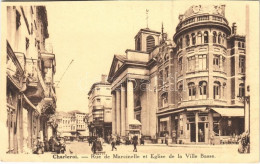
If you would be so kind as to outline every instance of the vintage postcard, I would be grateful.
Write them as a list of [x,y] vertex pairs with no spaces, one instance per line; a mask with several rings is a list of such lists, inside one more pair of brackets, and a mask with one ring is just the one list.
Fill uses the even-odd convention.
[[104,162],[157,163],[255,163],[259,162],[259,2],[255,1],[76,1],[63,1],[55,2],[1,2],[1,62],[0,123],[1,135],[0,160],[6,162],[36,161],[41,162],[89,162],[100,163]]

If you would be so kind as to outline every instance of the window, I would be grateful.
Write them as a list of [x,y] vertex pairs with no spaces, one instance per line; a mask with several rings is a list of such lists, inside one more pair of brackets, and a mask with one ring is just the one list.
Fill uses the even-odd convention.
[[182,57],[180,57],[178,61],[178,64],[179,72],[183,71],[182,70]]
[[196,92],[196,88],[194,83],[192,82],[188,84],[189,94],[189,100],[191,100],[195,99]]
[[179,101],[182,101],[182,98],[183,86],[181,83],[178,88],[178,93]]
[[242,83],[240,84],[239,85],[239,97],[244,97],[245,95],[245,88],[243,83]]
[[181,37],[179,42],[180,44],[180,49],[182,49],[183,45],[182,47],[183,43],[182,44],[183,40]]
[[240,49],[241,45],[241,42],[238,42],[238,46]]
[[189,46],[190,44],[190,42],[189,35],[186,35],[186,46]]
[[220,97],[220,82],[216,81],[214,83],[213,89],[213,93],[214,99],[219,99]]
[[226,37],[224,33],[222,39],[222,43],[224,46],[225,42]]
[[102,100],[99,98],[96,99],[98,103],[99,102]]
[[221,40],[222,36],[220,32],[218,35],[218,44],[222,43],[221,42]]
[[161,97],[162,103],[162,107],[166,107],[168,104],[168,93],[166,92],[162,94]]
[[164,57],[165,62],[166,61],[169,60],[169,54],[167,52]]
[[239,73],[245,73],[245,57],[244,56],[240,56],[239,59]]
[[220,60],[219,62],[220,58],[218,55],[214,55],[213,61],[213,65],[218,66],[219,68]]
[[207,68],[207,56],[205,55],[200,55],[198,56],[199,60],[198,58],[199,65],[198,63],[199,67],[199,70],[206,70]]
[[204,43],[208,43],[208,31],[205,31],[204,34]]
[[151,52],[155,46],[155,41],[154,37],[150,35],[150,37],[149,35],[146,39],[146,42],[147,52]]
[[195,45],[196,43],[196,37],[194,33],[191,34],[192,40],[192,45]]
[[195,56],[191,56],[193,57],[189,57],[188,60],[188,71],[195,71]]
[[213,43],[216,43],[217,41],[217,35],[216,31],[213,31]]
[[201,44],[202,42],[202,33],[200,31],[197,33],[198,41],[197,39],[198,44]]
[[225,57],[222,57],[222,69],[225,73],[226,61]]
[[137,114],[136,117],[136,121],[137,119],[140,123],[141,121],[141,114]]
[[139,39],[138,37],[137,44],[137,49],[136,47],[137,51],[138,51],[142,50],[141,49],[140,37]]
[[200,95],[200,99],[206,99],[207,97],[207,82],[206,81],[202,81],[199,83]]
[[244,42],[242,42],[242,48],[245,48]]

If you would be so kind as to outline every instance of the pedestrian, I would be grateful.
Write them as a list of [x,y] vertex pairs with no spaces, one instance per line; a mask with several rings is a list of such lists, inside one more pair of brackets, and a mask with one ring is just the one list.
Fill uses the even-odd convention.
[[50,151],[54,152],[54,140],[52,135],[49,140]]
[[93,145],[92,144],[92,137],[89,137],[88,143],[89,141],[89,146]]
[[210,145],[214,145],[214,132],[211,132],[210,139]]
[[50,151],[49,150],[49,146],[50,148],[49,143],[47,137],[45,137],[44,144],[45,153],[46,152]]
[[96,153],[97,143],[96,139],[93,140],[92,148],[91,148],[93,153],[95,154]]
[[114,149],[117,150],[116,146],[115,148],[116,142],[116,140],[113,136],[112,138],[112,143],[111,141],[112,148],[112,152]]
[[166,133],[165,136],[165,144],[168,145],[168,133]]
[[133,138],[133,142],[134,148],[133,152],[137,152],[137,147],[138,141],[138,137],[135,135]]

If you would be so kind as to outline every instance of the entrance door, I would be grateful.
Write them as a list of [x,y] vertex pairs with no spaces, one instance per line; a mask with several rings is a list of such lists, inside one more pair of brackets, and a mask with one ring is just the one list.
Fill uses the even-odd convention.
[[192,142],[196,142],[196,128],[195,123],[190,123],[190,141]]
[[198,129],[199,127],[198,135],[199,139],[198,137],[199,140],[197,141],[201,142],[205,142],[205,128],[204,123],[198,123]]

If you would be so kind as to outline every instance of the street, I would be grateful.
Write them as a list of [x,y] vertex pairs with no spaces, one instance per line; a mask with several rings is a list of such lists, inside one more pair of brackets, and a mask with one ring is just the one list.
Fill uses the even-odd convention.
[[[177,153],[184,154],[191,153],[212,154],[225,154],[225,153],[229,154],[233,152],[237,154],[237,151],[238,145],[185,145],[169,145],[169,146],[161,144],[148,144],[146,145],[139,145],[138,144],[137,149],[139,153],[145,153],[154,154],[158,153],[163,154]],[[75,142],[67,143],[66,148],[67,146],[67,150],[66,154],[71,154],[69,153],[81,155],[82,154],[92,154],[91,147],[88,142],[81,142],[73,141]],[[111,146],[111,145],[105,143],[104,145],[103,143],[103,151],[107,154],[111,154],[115,153],[120,154],[129,154],[133,153],[133,145],[120,145],[115,147],[117,147],[117,151],[112,151]]]

